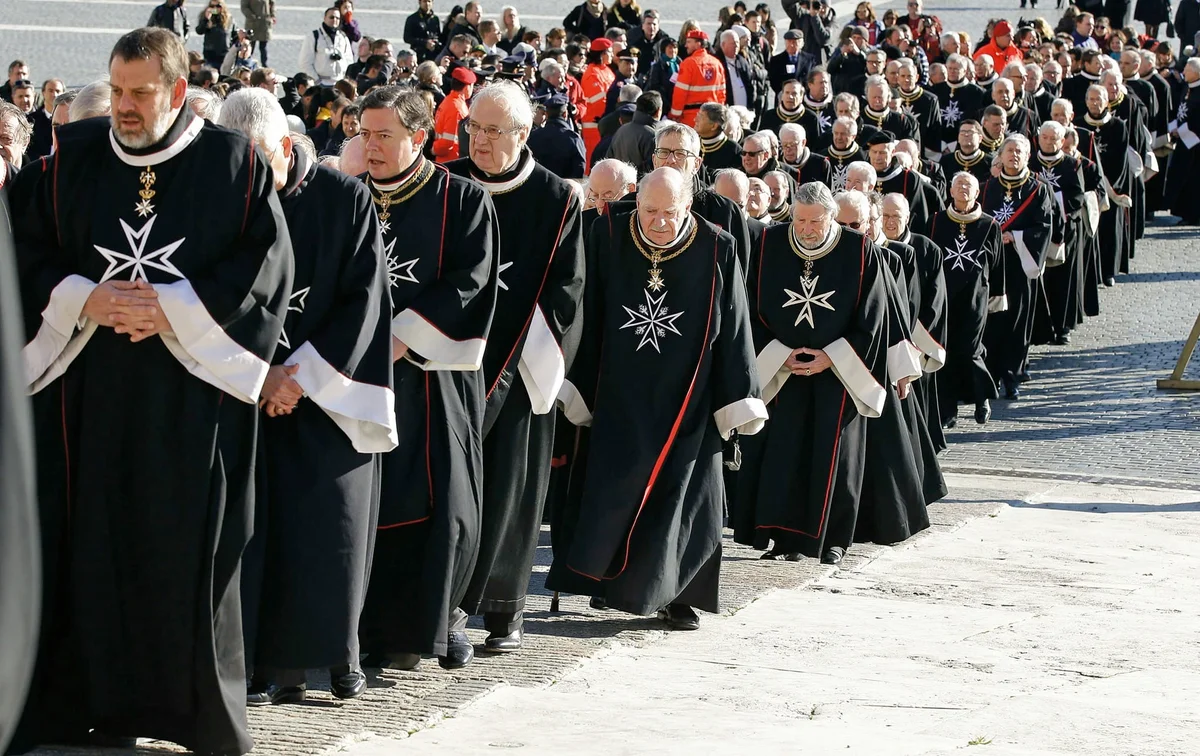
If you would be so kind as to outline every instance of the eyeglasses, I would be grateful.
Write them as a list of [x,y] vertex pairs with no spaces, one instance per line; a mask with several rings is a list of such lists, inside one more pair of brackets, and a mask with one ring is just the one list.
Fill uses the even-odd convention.
[[465,129],[467,134],[471,136],[476,136],[482,134],[490,141],[495,141],[501,138],[500,136],[518,134],[522,129],[520,127],[508,129],[504,129],[494,126],[485,126],[473,121],[468,121]]
[[601,193],[597,193],[589,188],[586,195],[588,199],[594,202],[599,201],[606,203],[614,201],[620,198],[621,194],[618,190],[612,190]]
[[853,230],[859,230],[863,224],[862,222],[857,221],[842,224]]
[[765,150],[743,150],[743,155],[748,157],[755,158],[759,156],[769,154],[769,151]]
[[668,160],[672,158],[677,162],[683,162],[690,158],[699,157],[695,154],[683,149],[670,150],[663,148],[658,148],[653,151],[654,157],[664,161]]

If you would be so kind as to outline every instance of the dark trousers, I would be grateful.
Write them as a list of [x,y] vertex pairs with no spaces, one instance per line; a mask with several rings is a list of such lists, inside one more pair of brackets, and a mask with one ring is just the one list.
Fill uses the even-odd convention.
[[258,55],[258,59],[261,65],[265,68],[268,64],[268,58],[267,41],[261,40],[252,43],[252,53],[255,45],[257,45]]
[[489,634],[501,636],[510,634],[521,628],[523,624],[523,611],[519,610],[514,612],[483,612],[483,620],[485,628]]

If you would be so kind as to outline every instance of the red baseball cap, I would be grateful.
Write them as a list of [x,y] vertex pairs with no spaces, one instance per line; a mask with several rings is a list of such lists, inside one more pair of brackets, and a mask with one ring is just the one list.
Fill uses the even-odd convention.
[[477,75],[469,69],[463,66],[459,66],[454,68],[451,74],[452,78],[464,84],[473,84],[477,82]]
[[606,38],[599,38],[591,41],[589,49],[592,52],[601,52],[610,50],[612,47],[612,41]]
[[709,39],[708,35],[704,31],[696,29],[688,32],[685,39],[693,39],[701,41],[708,41]]
[[1011,36],[1012,30],[1010,23],[1006,20],[1000,20],[993,28],[993,37],[1004,36]]

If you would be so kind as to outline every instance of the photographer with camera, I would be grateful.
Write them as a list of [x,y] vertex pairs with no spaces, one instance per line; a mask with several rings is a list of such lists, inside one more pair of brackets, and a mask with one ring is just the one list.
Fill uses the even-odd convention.
[[219,69],[231,45],[236,39],[236,26],[224,0],[209,0],[206,7],[200,13],[196,29],[197,33],[203,36],[203,56],[206,64],[215,69]]
[[325,13],[321,27],[312,31],[311,36],[302,43],[299,65],[300,70],[313,76],[321,86],[331,86],[343,77],[348,66],[356,57],[349,39],[341,29],[341,12],[336,8],[329,8]]
[[438,52],[442,48],[441,35],[441,23],[433,8],[433,0],[419,0],[418,10],[407,17],[403,34],[403,40],[415,53],[419,63],[435,59]]
[[791,28],[800,31],[804,38],[803,51],[814,57],[822,65],[829,59],[831,52],[829,44],[832,35],[830,29],[836,15],[834,9],[822,0],[783,0],[783,8],[791,20]]

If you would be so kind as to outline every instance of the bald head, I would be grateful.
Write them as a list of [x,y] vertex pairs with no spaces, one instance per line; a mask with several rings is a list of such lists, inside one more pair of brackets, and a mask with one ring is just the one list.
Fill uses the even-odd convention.
[[596,207],[602,213],[609,202],[618,200],[636,189],[636,170],[630,164],[614,159],[604,159],[594,165],[588,177],[585,204],[585,209]]
[[338,169],[345,175],[358,176],[367,172],[368,168],[365,147],[361,136],[356,136],[343,142]]
[[717,194],[731,200],[745,211],[749,193],[750,183],[747,177],[742,171],[734,169],[724,169],[717,172],[714,182],[713,189]]
[[670,244],[682,230],[689,215],[692,198],[692,184],[679,171],[664,167],[655,170],[645,176],[638,186],[637,207],[639,224],[643,233],[651,242],[663,245]]
[[903,139],[896,142],[895,154],[907,154],[915,163],[920,153],[920,149],[915,141],[911,139]]
[[897,193],[892,193],[884,196],[882,204],[882,220],[884,232],[888,239],[895,240],[903,239],[906,235],[910,214],[910,204],[903,194]]

